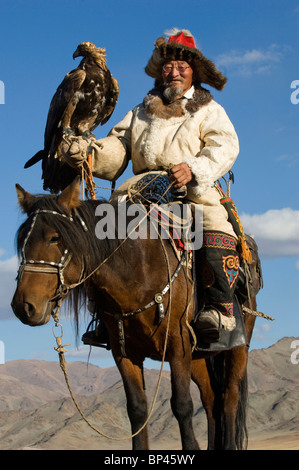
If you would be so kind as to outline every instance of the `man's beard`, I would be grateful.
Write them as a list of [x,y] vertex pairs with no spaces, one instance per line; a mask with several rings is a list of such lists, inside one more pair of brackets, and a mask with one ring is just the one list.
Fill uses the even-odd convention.
[[170,102],[171,102],[175,101],[178,97],[182,95],[183,91],[184,91],[183,88],[177,87],[175,87],[167,86],[167,84],[163,92],[164,97]]

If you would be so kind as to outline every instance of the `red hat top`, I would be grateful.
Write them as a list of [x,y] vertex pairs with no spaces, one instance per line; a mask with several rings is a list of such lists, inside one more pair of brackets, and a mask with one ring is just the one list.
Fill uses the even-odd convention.
[[168,43],[177,43],[190,47],[195,48],[195,42],[193,37],[185,35],[183,31],[182,31],[178,33],[179,34],[169,36],[169,40]]
[[155,48],[145,68],[145,72],[150,76],[156,79],[158,84],[161,79],[161,73],[162,67],[165,61],[174,60],[180,60],[185,61],[191,64],[196,80],[200,83],[205,83],[219,90],[223,89],[227,80],[216,67],[213,62],[206,58],[197,47],[193,36],[189,30],[185,29],[172,28],[170,31],[165,31],[166,37],[159,37],[155,42]]

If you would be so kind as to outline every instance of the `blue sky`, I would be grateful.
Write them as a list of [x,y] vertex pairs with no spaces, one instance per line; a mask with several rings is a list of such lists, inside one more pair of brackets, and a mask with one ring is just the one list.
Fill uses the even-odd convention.
[[[106,49],[108,66],[120,84],[120,95],[117,107],[110,121],[104,126],[95,130],[96,137],[101,139],[134,106],[140,102],[153,84],[153,80],[145,74],[144,68],[153,50],[155,39],[173,26],[189,29],[196,38],[198,46],[207,57],[215,62],[229,80],[223,92],[212,90],[215,100],[224,106],[236,129],[240,142],[240,154],[233,168],[235,179],[232,193],[247,232],[252,233],[259,244],[264,276],[264,288],[258,296],[258,309],[277,319],[272,323],[258,318],[251,348],[267,347],[284,336],[299,336],[298,306],[299,302],[299,191],[298,179],[299,161],[298,139],[299,131],[299,106],[296,102],[296,88],[291,88],[292,81],[299,80],[298,54],[299,0],[254,0],[247,2],[240,0],[215,1],[201,0],[190,1],[100,0],[1,0],[0,33],[0,93],[4,90],[4,96],[0,96],[1,213],[0,264],[0,340],[5,343],[5,361],[25,358],[56,360],[51,324],[36,328],[25,326],[14,318],[9,306],[15,286],[16,264],[14,241],[15,233],[23,218],[17,206],[15,188],[16,181],[31,193],[42,193],[41,169],[39,165],[23,170],[24,162],[42,147],[44,128],[50,100],[65,74],[79,63],[72,60],[72,54],[80,42],[89,40]],[[87,352],[76,351],[72,325],[64,319],[64,341],[71,344],[69,358],[86,359]],[[101,351],[92,352],[91,361],[103,366],[110,365],[110,355]],[[130,167],[120,181],[132,175]]]

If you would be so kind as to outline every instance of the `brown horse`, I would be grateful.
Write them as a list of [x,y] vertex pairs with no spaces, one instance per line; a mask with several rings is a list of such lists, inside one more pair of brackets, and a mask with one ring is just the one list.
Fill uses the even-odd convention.
[[[162,244],[159,239],[146,239],[129,237],[121,240],[111,237],[98,239],[95,234],[97,220],[95,209],[104,202],[87,200],[83,202],[79,200],[80,181],[76,180],[58,196],[33,196],[17,185],[19,204],[28,217],[18,231],[17,242],[21,261],[18,274],[18,283],[12,302],[13,313],[25,324],[35,326],[47,323],[61,299],[71,298],[75,318],[78,326],[79,307],[90,295],[95,300],[98,312],[108,331],[113,356],[123,379],[132,434],[136,433],[145,423],[148,413],[143,377],[143,363],[146,357],[161,361],[165,350],[165,360],[170,363],[172,392],[171,407],[179,425],[183,450],[199,449],[192,425],[193,405],[190,393],[190,379],[198,385],[208,420],[208,448],[241,449],[244,445],[246,424],[243,412],[246,399],[246,373],[248,349],[247,344],[222,353],[192,353],[189,323],[192,319],[191,282],[187,267],[179,262],[169,242]],[[133,439],[133,449],[148,449],[147,431],[145,426]],[[249,345],[254,322],[253,317],[245,317]],[[162,301],[155,295],[162,292]],[[163,307],[166,315],[163,320]]]

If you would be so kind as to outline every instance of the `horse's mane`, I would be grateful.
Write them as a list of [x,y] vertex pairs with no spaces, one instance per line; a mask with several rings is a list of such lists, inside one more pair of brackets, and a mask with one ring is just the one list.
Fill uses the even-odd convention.
[[[16,235],[16,246],[19,257],[21,256],[23,247],[27,236],[32,226],[32,219],[36,211],[41,210],[53,211],[66,216],[64,217],[49,213],[41,213],[36,220],[36,224],[45,223],[50,224],[52,228],[58,232],[63,240],[63,244],[69,251],[72,255],[72,261],[81,262],[84,257],[84,271],[83,276],[90,273],[117,248],[122,251],[121,241],[117,238],[106,238],[99,240],[96,235],[95,230],[97,219],[95,212],[98,205],[104,203],[109,204],[105,199],[95,201],[91,200],[81,201],[80,205],[72,213],[73,221],[69,219],[70,214],[59,204],[57,196],[53,195],[36,195],[33,203],[28,212],[28,217],[25,221],[19,228]],[[86,305],[86,287],[89,283],[85,283],[85,287],[81,284],[71,291],[72,296],[68,296],[69,311],[73,310],[75,314],[75,322],[78,330],[78,325],[79,309]],[[25,245],[27,246],[34,245],[36,239],[33,231]],[[83,227],[82,220],[88,229],[86,232]],[[116,232],[117,234],[117,216],[116,219]]]
[[[86,271],[91,271],[95,266],[94,262],[100,262],[105,258],[120,244],[118,238],[100,240],[96,237],[95,230],[96,219],[95,215],[95,211],[98,204],[109,203],[105,200],[94,201],[90,200],[82,201],[78,208],[72,214],[74,222],[69,221],[69,213],[57,202],[57,196],[49,195],[43,195],[37,196],[29,211],[29,215],[25,222],[20,226],[16,236],[17,251],[20,256],[25,239],[31,226],[31,218],[37,210],[42,210],[53,211],[68,216],[64,217],[48,213],[40,215],[37,222],[44,221],[50,221],[51,226],[60,234],[66,246],[75,259],[81,258],[84,253],[85,267]],[[88,228],[88,231],[84,231],[82,220]],[[31,239],[30,243],[35,243]]]

